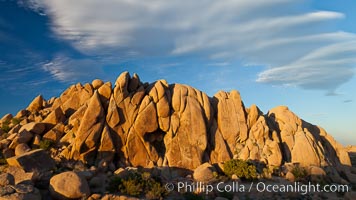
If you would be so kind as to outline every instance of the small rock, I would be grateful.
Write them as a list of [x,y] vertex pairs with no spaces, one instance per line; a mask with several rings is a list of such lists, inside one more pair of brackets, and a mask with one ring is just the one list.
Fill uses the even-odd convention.
[[235,181],[239,181],[241,179],[235,174],[234,173],[231,177],[231,179]]
[[295,175],[294,177],[293,173],[289,172],[287,172],[285,178],[290,181],[293,182],[295,181]]
[[123,178],[129,175],[129,171],[122,168],[120,168],[118,169],[113,173],[118,177]]
[[39,148],[41,140],[41,136],[37,134],[36,134],[33,139],[32,146],[32,148]]
[[101,194],[93,194],[89,197],[92,198],[94,200],[99,200],[101,198]]
[[15,149],[15,155],[17,156],[25,154],[25,153],[30,151],[32,149],[25,143],[20,143],[22,144],[18,144]]

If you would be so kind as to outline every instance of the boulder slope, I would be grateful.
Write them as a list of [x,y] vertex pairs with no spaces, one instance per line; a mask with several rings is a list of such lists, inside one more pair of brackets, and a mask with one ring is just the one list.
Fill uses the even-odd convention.
[[349,174],[350,159],[346,150],[320,127],[305,122],[284,106],[274,108],[264,115],[255,104],[246,109],[241,99],[239,92],[234,90],[229,92],[220,91],[212,97],[208,97],[205,93],[186,85],[178,84],[169,84],[163,79],[150,84],[141,82],[136,73],[131,77],[128,72],[124,72],[117,79],[113,88],[110,82],[105,83],[100,80],[95,80],[90,84],[77,84],[70,87],[57,98],[54,97],[46,101],[40,96],[36,97],[27,109],[21,111],[14,117],[7,115],[0,121],[1,125],[9,125],[11,129],[0,143],[0,148],[10,157],[18,144],[24,143],[33,148],[44,140],[52,140],[59,148],[55,154],[62,159],[75,160],[80,160],[87,164],[97,164],[102,161],[113,162],[117,166],[137,166],[148,167],[161,166],[194,169],[205,162],[214,163],[222,162],[233,158],[248,159],[263,163],[270,166],[280,166],[286,163],[297,163],[302,166],[315,166],[329,168],[337,173]]

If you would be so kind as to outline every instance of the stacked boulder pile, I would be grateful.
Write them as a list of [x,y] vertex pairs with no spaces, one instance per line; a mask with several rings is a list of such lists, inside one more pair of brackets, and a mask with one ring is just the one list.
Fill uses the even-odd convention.
[[[72,85],[59,96],[46,100],[41,96],[36,97],[26,109],[19,111],[14,117],[10,113],[0,120],[1,134],[0,146],[2,158],[12,167],[18,167],[25,173],[32,173],[30,180],[54,176],[50,173],[61,167],[72,165],[72,169],[80,163],[87,169],[94,169],[88,176],[93,179],[96,170],[102,169],[114,171],[124,167],[161,168],[169,168],[171,177],[185,170],[191,171],[206,163],[217,164],[233,159],[250,160],[275,169],[291,165],[318,168],[334,182],[345,183],[355,182],[356,178],[348,153],[343,146],[336,141],[322,128],[304,121],[284,106],[273,108],[266,114],[262,113],[256,105],[245,107],[238,92],[234,90],[229,92],[220,91],[212,97],[190,86],[179,84],[168,84],[164,79],[151,83],[142,83],[137,75],[130,76],[129,72],[124,72],[117,79],[114,86],[109,82],[95,80],[91,83]],[[83,191],[79,195],[90,195],[90,186],[84,184]],[[81,183],[81,177],[74,177]],[[51,195],[58,195],[55,190]],[[10,179],[9,184],[13,184]]]

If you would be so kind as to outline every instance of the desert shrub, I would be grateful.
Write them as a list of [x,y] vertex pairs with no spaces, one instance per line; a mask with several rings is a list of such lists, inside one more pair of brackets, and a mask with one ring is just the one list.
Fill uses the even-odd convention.
[[16,118],[12,118],[11,122],[12,122],[13,125],[16,125],[20,123],[22,121],[20,119]]
[[307,178],[307,172],[304,168],[297,166],[295,166],[291,171],[291,172],[294,176],[296,180],[300,180],[305,178],[306,176]]
[[50,140],[41,140],[39,146],[40,149],[48,150],[53,144],[54,142]]
[[161,183],[157,182],[150,182],[149,185],[149,189],[145,195],[146,199],[159,199],[163,198],[166,193],[166,189],[163,187],[162,187]]
[[118,188],[121,193],[132,196],[138,196],[142,193],[143,189],[143,185],[140,181],[139,179],[134,178],[130,178],[126,180],[124,180],[123,179],[122,184],[119,185],[119,188]]
[[10,125],[10,122],[8,121],[6,121],[2,123],[1,129],[6,133],[8,133],[11,129],[9,125]]
[[257,178],[257,171],[255,166],[251,163],[250,162],[237,159],[233,159],[224,163],[224,173],[229,176],[231,177],[234,174],[240,178],[245,179],[253,179]]
[[150,173],[146,172],[142,173],[134,172],[136,173],[132,173],[126,177],[122,178],[118,177],[113,177],[110,182],[109,185],[108,190],[111,192],[118,192],[127,195],[138,197],[145,197],[145,199],[163,199],[163,197],[167,194],[165,189],[159,181],[152,177]]

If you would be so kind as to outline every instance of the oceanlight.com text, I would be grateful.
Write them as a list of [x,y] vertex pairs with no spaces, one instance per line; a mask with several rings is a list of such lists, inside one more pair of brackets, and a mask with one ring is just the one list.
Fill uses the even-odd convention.
[[170,191],[187,192],[195,192],[208,194],[214,192],[220,192],[245,193],[253,191],[261,192],[276,193],[288,193],[290,192],[295,193],[299,193],[304,195],[308,193],[314,193],[327,192],[325,193],[334,192],[349,192],[350,190],[348,185],[333,184],[321,185],[322,184],[308,182],[308,184],[297,182],[292,183],[288,184],[282,184],[270,183],[258,182],[244,183],[244,184],[237,182],[227,182],[229,183],[221,182],[212,184],[208,184],[203,182],[177,182],[176,184],[170,183],[166,183],[166,190]]

